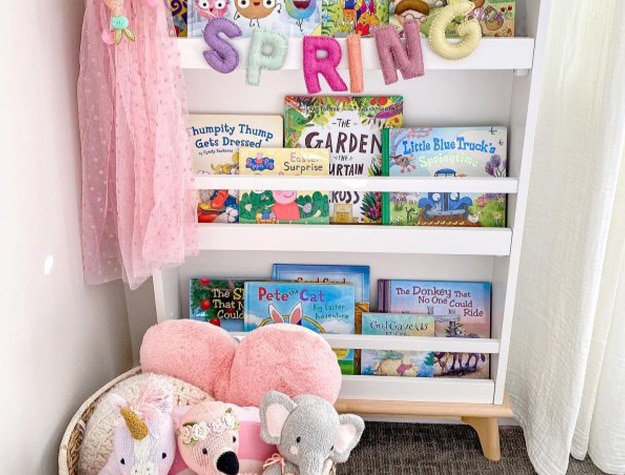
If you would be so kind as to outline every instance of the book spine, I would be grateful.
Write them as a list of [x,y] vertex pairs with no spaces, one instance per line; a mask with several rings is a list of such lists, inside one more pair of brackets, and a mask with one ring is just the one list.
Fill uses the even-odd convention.
[[[389,160],[390,130],[389,128],[383,128],[381,133],[382,147],[382,159],[381,176],[389,176],[389,171],[390,167]],[[382,225],[386,225],[390,224],[390,196],[389,192],[382,192],[381,197],[382,204],[381,215],[381,221]]]

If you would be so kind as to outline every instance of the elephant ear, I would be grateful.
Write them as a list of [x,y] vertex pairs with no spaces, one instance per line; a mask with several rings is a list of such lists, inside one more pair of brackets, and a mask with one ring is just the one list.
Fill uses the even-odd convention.
[[332,451],[329,458],[338,463],[343,463],[347,460],[352,450],[359,442],[365,427],[363,419],[361,417],[351,414],[345,414],[340,416],[340,423],[339,432]]
[[261,437],[267,444],[279,445],[283,427],[289,415],[298,405],[286,395],[277,391],[269,391],[263,398],[259,411],[261,423]]

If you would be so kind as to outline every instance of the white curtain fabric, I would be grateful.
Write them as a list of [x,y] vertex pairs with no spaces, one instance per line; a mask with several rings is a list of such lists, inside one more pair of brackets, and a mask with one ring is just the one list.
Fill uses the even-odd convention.
[[507,389],[511,396],[514,411],[525,432],[529,455],[537,472],[542,475],[566,474],[570,456],[581,459],[588,455],[602,471],[612,474],[625,474],[625,167],[624,163],[625,137],[625,26],[622,0],[595,2],[553,0],[537,132],[510,354]]

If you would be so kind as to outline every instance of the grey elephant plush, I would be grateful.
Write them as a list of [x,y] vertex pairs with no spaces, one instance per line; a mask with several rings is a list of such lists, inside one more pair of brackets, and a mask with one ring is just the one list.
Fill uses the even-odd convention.
[[358,416],[351,414],[339,415],[331,404],[319,396],[307,395],[297,396],[293,399],[278,391],[270,391],[264,397],[260,408],[261,430],[261,438],[266,442],[277,446],[280,456],[276,455],[265,464],[263,475],[280,475],[284,474],[303,475],[326,475],[331,472],[335,464],[345,462],[353,449],[358,443],[364,430],[364,420]]

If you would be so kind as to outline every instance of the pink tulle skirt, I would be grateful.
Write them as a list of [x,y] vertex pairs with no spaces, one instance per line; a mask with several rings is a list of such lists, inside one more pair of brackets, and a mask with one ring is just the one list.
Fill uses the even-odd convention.
[[82,238],[84,277],[87,284],[97,284],[121,278],[134,290],[165,264],[181,264],[187,255],[197,253],[196,203],[191,166],[191,152],[186,127],[186,95],[175,37],[171,35],[168,7],[160,1],[151,7],[146,0],[125,0],[125,14],[136,39],[133,43],[125,36],[118,45],[105,43],[102,38],[103,31],[108,32],[111,13],[102,0],[87,0],[83,26],[78,85],[78,102],[82,160]]

